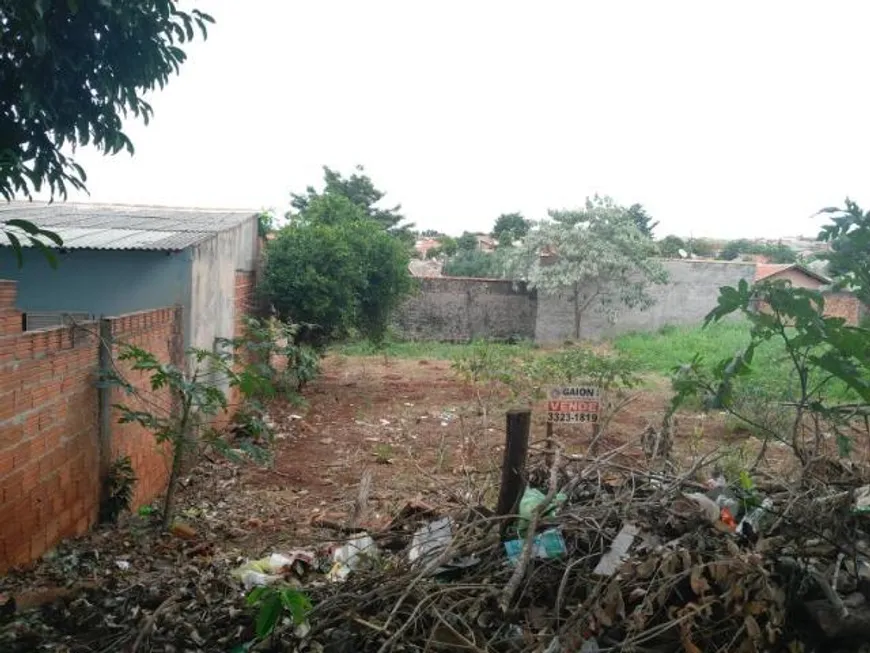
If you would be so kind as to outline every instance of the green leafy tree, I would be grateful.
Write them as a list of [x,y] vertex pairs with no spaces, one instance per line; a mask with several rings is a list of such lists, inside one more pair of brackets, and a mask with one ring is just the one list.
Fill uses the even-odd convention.
[[444,235],[437,230],[433,229],[426,229],[421,231],[419,235],[424,238],[434,238],[439,237]]
[[596,197],[588,199],[584,209],[572,211],[550,211],[551,221],[539,223],[530,231],[523,244],[512,257],[511,271],[519,278],[527,280],[531,286],[547,293],[568,293],[574,308],[574,338],[580,338],[582,317],[587,310],[599,310],[613,320],[622,306],[646,308],[654,302],[648,291],[651,284],[663,284],[667,279],[666,271],[654,257],[656,253],[655,242],[640,231],[627,211],[609,198]]
[[682,239],[674,235],[669,235],[658,242],[658,249],[659,255],[665,258],[682,258],[680,251],[681,250],[688,253],[689,248],[686,242]]
[[467,252],[468,251],[474,251],[478,249],[478,240],[476,235],[470,232],[466,231],[456,240],[457,247],[459,251]]
[[458,247],[456,239],[448,236],[444,236],[440,238],[439,245],[429,250],[426,255],[427,260],[441,257],[452,257],[457,253]]
[[343,195],[324,194],[310,199],[303,210],[293,216],[291,223],[277,232],[277,237],[266,245],[262,290],[281,318],[308,325],[300,336],[300,341],[320,346],[358,331],[376,342],[385,336],[391,313],[413,287],[408,267],[410,259],[409,248],[383,228],[383,224],[370,219],[364,209]]
[[630,206],[627,210],[628,214],[634,222],[639,231],[649,238],[653,238],[653,232],[659,223],[653,220],[648,214],[642,205],[637,203]]
[[761,244],[751,248],[749,253],[761,255],[768,259],[769,262],[779,264],[790,264],[798,262],[798,256],[796,251],[781,242],[773,244]]
[[272,211],[262,211],[257,215],[258,221],[258,235],[261,237],[265,237],[275,229],[275,217]]
[[[144,0],[137,2],[33,0],[0,3],[0,156],[0,194],[8,200],[19,194],[27,197],[46,188],[52,196],[67,197],[68,188],[85,190],[86,172],[63,150],[78,145],[92,145],[104,153],[133,152],[133,144],[122,129],[122,119],[131,115],[148,122],[153,112],[143,95],[165,85],[187,57],[180,46],[194,39],[198,30],[205,39],[211,17],[195,9],[188,13],[179,9],[177,0]],[[21,265],[21,239],[36,243],[61,242],[56,235],[27,223],[6,221],[0,224],[0,234],[5,232]]]
[[319,192],[312,186],[308,186],[304,194],[291,194],[291,205],[297,213],[287,215],[291,219],[303,214],[308,221],[317,219],[317,215],[311,204],[319,205],[322,211],[325,205],[322,200],[345,198],[359,208],[368,219],[380,225],[384,230],[409,244],[414,242],[413,223],[403,223],[405,218],[401,213],[401,205],[396,205],[390,208],[383,208],[378,205],[386,194],[375,187],[370,177],[365,174],[363,166],[357,166],[354,173],[347,177],[324,165],[324,189]]
[[690,238],[687,242],[688,247],[687,251],[696,256],[702,258],[710,258],[714,256],[715,252],[715,246],[710,240],[702,238]]
[[823,227],[818,237],[819,240],[830,244],[830,252],[819,253],[819,258],[828,262],[828,270],[835,278],[835,288],[852,290],[866,305],[870,305],[870,211],[866,212],[853,201],[847,198],[843,208],[834,207],[823,209],[821,213],[831,216],[831,223]]
[[743,254],[751,253],[753,246],[751,242],[745,239],[729,240],[720,251],[717,257],[720,260],[730,261],[738,259]]
[[442,273],[446,276],[484,278],[501,278],[505,276],[505,257],[500,250],[493,252],[485,252],[476,250],[461,250],[447,260],[442,267]]
[[492,232],[492,236],[502,244],[510,245],[514,242],[521,239],[526,236],[530,228],[530,221],[524,218],[521,213],[515,213],[500,214],[495,223]]

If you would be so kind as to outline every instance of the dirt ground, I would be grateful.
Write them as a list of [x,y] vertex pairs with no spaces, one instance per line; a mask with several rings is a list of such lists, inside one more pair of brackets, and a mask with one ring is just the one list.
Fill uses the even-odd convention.
[[[159,636],[180,650],[200,650],[202,641],[223,650],[253,637],[252,616],[240,606],[241,594],[233,573],[245,560],[301,549],[324,552],[353,517],[359,527],[378,531],[410,501],[423,501],[442,513],[471,504],[495,505],[505,434],[505,412],[511,405],[498,396],[487,401],[483,412],[473,389],[458,380],[447,361],[330,356],[324,362],[323,374],[306,391],[305,406],[277,400],[269,409],[276,431],[273,462],[268,466],[238,465],[210,454],[181,481],[176,517],[186,525],[185,535],[163,533],[157,515],[141,512],[123,517],[119,524],[99,526],[81,539],[64,542],[33,567],[0,577],[0,608],[7,597],[15,597],[20,615],[6,624],[0,610],[0,651],[61,650],[71,652],[125,650],[154,623],[141,615],[166,609]],[[606,427],[597,450],[625,468],[645,468],[641,436],[648,427],[659,428],[670,395],[665,381],[650,378]],[[715,450],[722,465],[745,469],[755,459],[756,441],[727,427],[723,416],[680,413],[673,431],[674,456],[680,469],[687,469]],[[555,436],[569,456],[586,454],[592,438],[591,426],[556,427]],[[546,427],[542,410],[533,413],[532,454],[543,452]],[[785,448],[770,448],[771,468],[780,473],[790,455]],[[191,631],[190,611],[201,615],[200,629]]]
[[[326,359],[322,376],[306,391],[306,407],[294,407],[278,401],[271,410],[277,429],[273,469],[246,468],[238,478],[245,491],[283,506],[284,528],[256,520],[247,540],[262,547],[296,545],[319,537],[313,524],[319,519],[342,525],[353,512],[363,475],[371,474],[371,484],[361,525],[380,526],[412,498],[441,506],[472,501],[494,502],[505,437],[505,413],[512,405],[496,396],[483,415],[473,390],[455,377],[448,361],[363,358],[332,356]],[[644,388],[632,392],[628,403],[617,414],[598,443],[599,454],[618,449],[627,465],[642,460],[641,434],[650,426],[659,428],[670,396],[666,383],[652,378]],[[676,457],[687,466],[714,451],[724,452],[725,459],[741,457],[750,464],[757,447],[747,436],[730,432],[723,416],[684,413],[678,416],[673,434]],[[557,426],[554,434],[569,455],[586,454],[592,437],[591,426]],[[546,425],[541,410],[533,412],[532,452],[544,451]],[[775,449],[769,453],[774,460],[778,453]],[[277,542],[269,534],[280,535]]]

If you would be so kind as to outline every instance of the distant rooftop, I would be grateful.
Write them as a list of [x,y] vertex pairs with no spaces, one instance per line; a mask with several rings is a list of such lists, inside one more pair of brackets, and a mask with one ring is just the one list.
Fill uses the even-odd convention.
[[760,281],[787,270],[794,269],[825,284],[831,283],[831,279],[820,273],[813,270],[806,266],[797,263],[787,264],[757,263],[756,268],[755,281]]
[[[0,222],[16,219],[27,220],[42,228],[55,232],[62,238],[66,249],[139,250],[179,251],[208,239],[215,234],[235,228],[253,217],[257,212],[194,208],[176,208],[132,205],[29,202],[0,203]],[[0,246],[8,246],[9,242],[4,233],[0,233]]]

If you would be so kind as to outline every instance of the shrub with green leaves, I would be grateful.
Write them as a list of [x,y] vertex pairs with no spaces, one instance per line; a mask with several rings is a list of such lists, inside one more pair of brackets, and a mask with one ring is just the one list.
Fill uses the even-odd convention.
[[[724,410],[748,425],[753,432],[763,434],[764,445],[758,460],[763,457],[768,439],[774,439],[789,443],[801,463],[807,463],[813,453],[807,447],[804,436],[807,417],[815,421],[816,452],[823,434],[817,422],[822,419],[836,435],[840,454],[848,453],[851,443],[839,427],[842,422],[842,408],[837,401],[845,397],[866,406],[870,401],[870,332],[847,325],[842,318],[825,316],[824,296],[821,292],[793,287],[784,280],[750,285],[744,279],[735,287],[726,287],[721,290],[717,305],[706,318],[705,324],[717,322],[734,313],[742,314],[749,326],[745,348],[709,367],[698,354],[689,362],[676,368],[673,377],[674,398],[668,415],[672,415],[688,398],[701,396],[705,407]],[[737,391],[741,381],[753,377],[755,352],[768,342],[779,342],[791,364],[790,389],[779,402],[783,411],[791,414],[790,428],[782,433],[780,424],[759,422],[756,415],[747,414]]]
[[257,614],[255,622],[255,631],[257,639],[262,640],[270,636],[284,617],[289,617],[296,626],[304,623],[312,607],[310,599],[303,592],[291,588],[273,587],[257,587],[250,592],[246,600],[249,605],[257,608]]
[[142,400],[141,393],[118,371],[109,374],[109,380],[121,386],[128,394],[139,398],[137,408],[120,402],[114,406],[120,413],[119,423],[135,423],[152,432],[157,443],[168,443],[172,451],[172,465],[163,507],[163,526],[168,528],[172,520],[176,493],[183,466],[188,456],[204,443],[223,451],[231,450],[212,426],[213,418],[229,408],[225,385],[238,388],[243,396],[255,396],[271,393],[270,379],[260,375],[256,369],[246,366],[239,370],[235,369],[233,354],[192,348],[187,351],[190,368],[159,360],[153,353],[132,345],[124,345],[118,358],[129,365],[130,370],[147,375],[151,392],[167,391],[171,399],[168,405]]
[[321,346],[357,333],[379,343],[386,334],[392,312],[413,288],[409,270],[410,254],[406,246],[349,200],[341,196],[319,196],[308,202],[304,211],[278,232],[277,237],[267,244],[262,291],[283,320],[305,325],[299,335],[302,342]]

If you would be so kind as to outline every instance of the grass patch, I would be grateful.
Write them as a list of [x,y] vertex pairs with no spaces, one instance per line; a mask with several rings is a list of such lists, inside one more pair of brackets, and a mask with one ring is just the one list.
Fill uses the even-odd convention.
[[[615,339],[613,345],[617,351],[634,359],[644,371],[669,376],[675,367],[690,362],[696,354],[701,354],[705,366],[710,367],[742,350],[749,343],[749,324],[742,320],[729,320],[711,324],[705,328],[701,326],[667,326],[656,332],[626,334]],[[748,393],[784,401],[798,397],[798,385],[793,365],[780,341],[773,340],[761,345],[756,351],[752,365],[752,372],[738,381],[736,387]],[[827,389],[827,399],[837,401],[854,401],[856,396],[842,384],[834,381]]]
[[[413,341],[389,341],[378,347],[368,341],[354,341],[335,346],[331,351],[341,355],[353,357],[364,357],[387,356],[392,358],[407,359],[417,359],[452,360],[468,350],[469,345],[465,343],[456,343]],[[532,342],[522,342],[517,344],[509,344],[493,343],[493,347],[502,349],[506,352],[516,352],[527,351],[536,347]]]
[[[674,367],[691,361],[695,354],[700,353],[708,363],[716,362],[732,355],[746,346],[749,340],[748,325],[742,321],[726,321],[712,324],[706,328],[699,326],[667,326],[655,332],[625,334],[616,338],[613,344],[616,350],[635,359],[646,371],[669,375]],[[776,351],[760,351],[758,355],[775,357]]]

